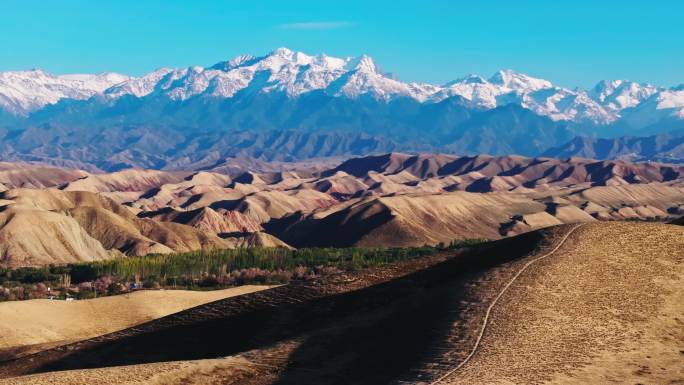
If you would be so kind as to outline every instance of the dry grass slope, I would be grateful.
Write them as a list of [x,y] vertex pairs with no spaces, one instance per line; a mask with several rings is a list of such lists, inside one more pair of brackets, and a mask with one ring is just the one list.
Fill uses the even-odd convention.
[[130,294],[69,302],[64,301],[36,300],[6,302],[0,303],[0,351],[47,344],[64,343],[90,338],[128,328],[141,323],[220,299],[250,293],[269,288],[268,286],[245,285],[240,287],[213,291],[156,290],[148,291],[138,291]]
[[658,224],[602,223],[580,227],[573,239],[555,255],[532,266],[522,274],[504,295],[495,309],[479,350],[472,360],[445,383],[500,384],[524,383],[528,384],[639,383],[684,383],[684,265],[684,229],[675,226]]

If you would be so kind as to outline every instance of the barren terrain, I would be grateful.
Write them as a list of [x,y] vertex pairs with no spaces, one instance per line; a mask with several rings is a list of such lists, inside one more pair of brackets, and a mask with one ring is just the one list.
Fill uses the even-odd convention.
[[[154,383],[298,384],[305,383],[330,384],[430,383],[449,373],[442,383],[676,383],[684,381],[682,319],[684,264],[684,229],[675,225],[603,222],[583,225],[565,238],[575,225],[555,227],[453,253],[332,277],[304,285],[291,285],[219,301],[100,338],[44,351],[0,366],[4,384],[77,384],[95,381],[117,384]],[[471,360],[456,372],[451,372],[472,350],[483,326],[486,309],[511,281],[492,309],[486,329]],[[548,257],[528,264],[555,249]],[[135,379],[122,373],[136,373]]]
[[449,155],[392,153],[347,160],[336,166],[316,167],[308,163],[279,171],[239,171],[245,159],[236,159],[236,167],[202,171],[125,170],[106,174],[92,174],[84,171],[53,168],[38,164],[3,164],[0,171],[0,181],[5,191],[0,194],[0,265],[12,267],[97,260],[124,256],[258,246],[270,247],[343,246],[418,246],[468,238],[500,238],[554,225],[602,220],[671,220],[684,214],[684,168],[667,164],[602,161],[574,158],[563,161],[545,158],[473,156],[461,157]]

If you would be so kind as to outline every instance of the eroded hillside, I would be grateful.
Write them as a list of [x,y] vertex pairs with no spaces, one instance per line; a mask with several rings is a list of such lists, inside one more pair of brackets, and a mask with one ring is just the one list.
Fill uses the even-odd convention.
[[[214,170],[178,172],[130,169],[106,174],[94,174],[79,170],[52,168],[39,164],[3,165],[0,177],[4,192],[0,193],[0,255],[4,265],[12,266],[96,260],[121,255],[139,255],[250,246],[411,246],[444,243],[463,238],[500,238],[554,225],[601,220],[669,220],[682,215],[684,204],[684,167],[653,163],[634,163],[573,158],[563,161],[545,158],[475,156],[461,157],[450,155],[392,153],[351,159],[331,167],[306,163],[287,167],[273,165],[270,171],[244,170],[247,160],[235,159],[235,168],[222,162]],[[269,169],[260,163],[259,169]]]

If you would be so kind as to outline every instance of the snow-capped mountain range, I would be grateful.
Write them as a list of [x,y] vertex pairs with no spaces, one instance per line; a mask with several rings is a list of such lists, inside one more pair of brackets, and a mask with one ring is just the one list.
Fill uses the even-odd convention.
[[369,96],[378,101],[387,102],[407,97],[422,104],[438,103],[450,98],[459,98],[464,105],[476,109],[485,110],[511,104],[515,104],[553,120],[604,125],[625,119],[632,125],[643,126],[656,123],[663,118],[684,119],[684,86],[664,88],[622,80],[602,81],[591,90],[569,89],[557,86],[549,81],[508,70],[499,71],[487,79],[477,75],[470,75],[443,85],[402,82],[382,71],[372,58],[364,55],[356,58],[336,58],[324,54],[313,56],[283,48],[279,48],[267,55],[259,57],[244,55],[206,68],[197,66],[179,69],[161,68],[137,78],[114,73],[94,75],[52,75],[40,70],[8,72],[0,72],[0,109],[17,116],[25,116],[62,100],[100,100],[104,103],[115,101],[125,96],[140,98],[161,96],[173,101],[184,101],[194,98],[230,99],[240,92],[281,93],[292,99],[317,91],[333,97],[356,99]]
[[[558,154],[571,153],[566,143],[578,143],[576,137],[597,138],[652,136],[671,131],[674,139],[684,134],[684,86],[665,88],[622,80],[602,81],[590,90],[572,89],[556,86],[552,82],[509,70],[499,71],[487,79],[473,74],[441,85],[402,82],[384,71],[370,57],[338,58],[321,54],[314,56],[281,48],[261,57],[245,55],[207,67],[162,68],[136,78],[111,72],[98,75],[52,75],[39,70],[0,73],[0,161],[31,160],[89,169],[110,171],[131,167],[177,169],[210,167],[236,155],[268,160],[286,161],[335,156],[353,156],[395,151],[538,156],[554,148],[563,148]],[[631,149],[654,142],[649,140],[620,139],[609,143],[637,143]]]

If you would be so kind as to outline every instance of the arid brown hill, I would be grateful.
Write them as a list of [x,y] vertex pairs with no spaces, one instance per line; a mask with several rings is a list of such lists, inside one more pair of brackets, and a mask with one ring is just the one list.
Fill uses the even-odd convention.
[[684,167],[653,163],[635,163],[574,158],[564,160],[510,156],[467,156],[390,153],[346,160],[333,168],[309,163],[271,166],[255,161],[252,166],[271,171],[245,170],[243,166],[253,164],[244,158],[236,159],[235,168],[222,159],[220,169],[237,171],[230,175],[207,171],[165,171],[128,169],[107,174],[52,168],[39,164],[4,164],[0,169],[0,181],[6,191],[0,197],[0,236],[8,240],[1,246],[5,264],[18,265],[109,258],[113,253],[140,254],[256,245],[286,246],[279,238],[295,246],[400,246],[432,244],[463,238],[500,238],[552,225],[599,220],[670,220],[684,214]]
[[126,207],[108,198],[91,192],[79,191],[64,191],[56,189],[11,189],[0,194],[3,204],[0,210],[0,265],[9,267],[98,260],[120,255],[144,255],[152,253],[162,253],[181,252],[202,249],[225,249],[240,246],[273,246],[285,244],[268,236],[256,236],[252,233],[240,234],[236,237],[221,238],[213,231],[202,227],[138,217]]

